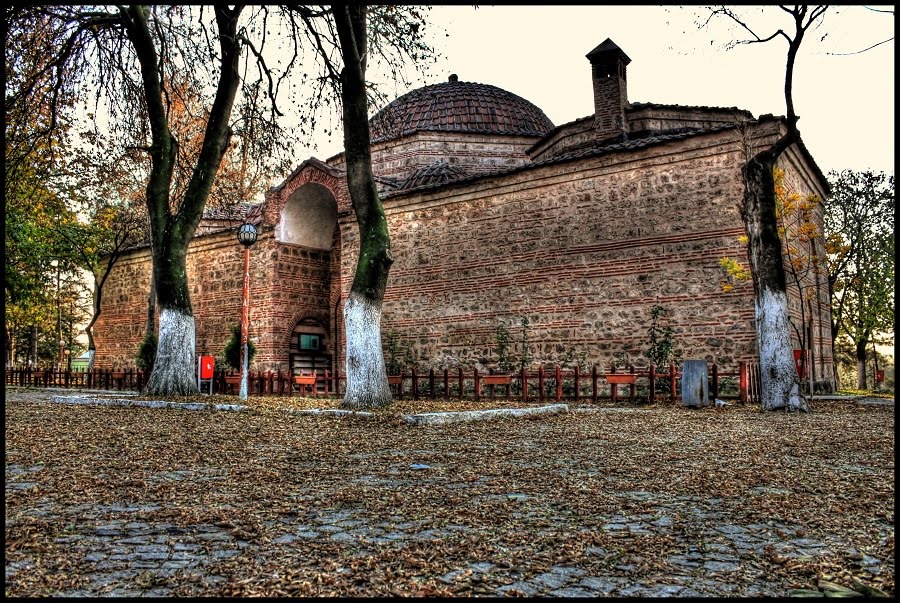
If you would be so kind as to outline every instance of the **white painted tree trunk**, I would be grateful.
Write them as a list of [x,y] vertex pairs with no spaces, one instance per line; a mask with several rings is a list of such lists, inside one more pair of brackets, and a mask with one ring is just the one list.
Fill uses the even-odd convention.
[[355,293],[351,293],[344,307],[344,313],[347,345],[346,350],[346,389],[342,406],[357,408],[388,406],[392,401],[392,396],[387,380],[381,342],[381,307]]
[[800,392],[800,386],[793,358],[793,349],[790,332],[787,294],[764,288],[756,301],[756,324],[760,361],[760,384],[761,404],[764,410],[772,410],[783,408],[787,410],[809,412],[809,407]]
[[146,389],[146,393],[165,395],[193,395],[198,393],[196,378],[195,351],[195,325],[193,316],[173,309],[161,308],[159,315],[159,328],[157,352],[151,376]]

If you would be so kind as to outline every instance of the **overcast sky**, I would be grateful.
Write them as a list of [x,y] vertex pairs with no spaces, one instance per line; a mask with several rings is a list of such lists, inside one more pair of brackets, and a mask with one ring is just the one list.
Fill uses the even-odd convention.
[[[462,80],[494,85],[521,96],[541,108],[557,126],[594,113],[590,69],[586,54],[609,37],[631,58],[627,73],[629,102],[737,107],[755,114],[785,115],[783,87],[787,44],[783,39],[726,50],[722,46],[733,34],[723,19],[702,32],[694,25],[696,9],[671,6],[479,6],[434,6],[430,12],[433,41],[441,57],[422,82],[421,78],[409,88],[387,88],[397,96],[413,88],[445,81],[452,72]],[[794,102],[802,137],[823,172],[846,169],[894,172],[894,42],[888,42],[864,53],[841,56],[832,53],[856,52],[894,36],[894,16],[855,6],[830,8],[822,28],[805,38],[795,69]],[[307,154],[324,159],[342,150],[340,132],[329,141],[323,136]],[[764,10],[786,28],[790,26],[787,15],[771,5]]]

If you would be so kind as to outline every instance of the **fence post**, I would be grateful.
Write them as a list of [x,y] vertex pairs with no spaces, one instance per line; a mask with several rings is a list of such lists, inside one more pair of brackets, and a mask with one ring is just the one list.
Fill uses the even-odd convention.
[[522,392],[521,397],[523,402],[527,402],[528,394],[527,374],[524,365],[520,370],[520,381]]
[[674,362],[670,363],[670,384],[671,388],[670,395],[671,401],[674,405],[676,398],[676,374]]
[[561,370],[559,365],[557,364],[555,369],[556,387],[556,401],[560,402],[562,398],[562,391]]
[[596,365],[592,365],[591,371],[592,389],[591,400],[592,398],[592,403],[596,404],[598,396],[597,387],[597,369]]
[[[617,384],[613,383],[609,383],[611,395],[611,403],[616,404],[618,400],[617,389]],[[616,368],[613,364],[610,369],[610,374],[616,374]]]
[[580,366],[576,365],[574,368],[574,402],[577,403],[579,399],[580,379]]
[[748,398],[748,367],[747,362],[741,361],[739,364],[739,401],[741,405],[747,404]]
[[432,366],[429,370],[429,382],[430,398],[433,399],[435,398],[435,379],[434,370]]
[[656,369],[655,365],[651,363],[649,369],[649,396],[650,402],[652,405],[655,401],[656,393]]
[[[636,378],[635,382],[630,385],[630,402],[633,403],[636,397]],[[630,374],[635,374],[635,368],[633,364],[630,367]]]
[[711,378],[712,385],[711,390],[712,396],[714,400],[718,397],[719,393],[718,378],[718,368],[716,363],[713,363],[711,368],[712,374],[712,380]]
[[449,389],[449,373],[446,367],[443,370],[443,375],[444,397],[450,400]]
[[417,372],[414,366],[411,373],[412,383],[412,392],[413,400],[418,400],[419,398],[418,389]]
[[538,372],[539,397],[539,401],[542,402],[544,401],[544,366],[540,364]]
[[464,399],[464,383],[463,370],[460,365],[458,368],[458,374],[459,396],[460,400]]
[[474,370],[474,398],[476,401],[480,400],[480,388],[479,373],[477,367]]

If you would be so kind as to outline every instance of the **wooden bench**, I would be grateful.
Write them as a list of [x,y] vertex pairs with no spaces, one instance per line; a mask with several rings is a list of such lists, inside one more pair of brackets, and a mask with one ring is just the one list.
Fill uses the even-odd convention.
[[637,375],[628,373],[618,374],[612,373],[606,375],[606,379],[610,387],[610,391],[613,402],[617,401],[618,385],[627,385],[632,386],[632,396],[633,394],[633,387],[635,384]]
[[317,397],[317,381],[318,377],[315,372],[311,373],[301,372],[301,375],[294,375],[294,382],[298,387],[301,394],[308,392],[311,387],[313,395]]
[[122,390],[124,386],[125,375],[125,371],[114,371],[110,373],[110,379],[114,388],[118,390]]
[[241,382],[242,374],[236,374],[234,375],[225,375],[224,380],[229,392],[232,393],[237,393]]
[[482,390],[481,388],[483,385],[494,386],[498,385],[503,386],[509,386],[511,382],[511,375],[505,374],[488,374],[484,375],[479,375],[478,382],[478,392],[479,398],[482,394]]

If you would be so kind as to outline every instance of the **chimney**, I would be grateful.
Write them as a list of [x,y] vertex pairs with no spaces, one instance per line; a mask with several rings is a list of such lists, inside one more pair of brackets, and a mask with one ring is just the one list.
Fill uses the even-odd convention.
[[611,39],[607,39],[585,56],[591,62],[595,113],[593,126],[600,140],[627,133],[627,125],[624,112],[627,101],[626,66],[632,61]]

